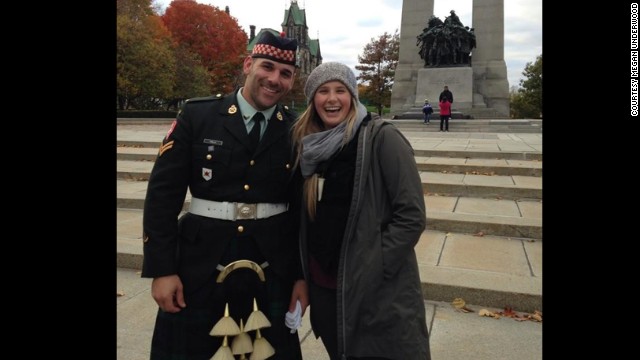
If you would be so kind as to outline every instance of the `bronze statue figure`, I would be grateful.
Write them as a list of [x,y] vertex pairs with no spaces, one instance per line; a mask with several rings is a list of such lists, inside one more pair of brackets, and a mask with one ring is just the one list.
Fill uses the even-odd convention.
[[420,49],[418,50],[420,57],[425,61],[425,67],[458,66],[471,66],[471,50],[476,47],[476,38],[473,29],[463,25],[454,10],[450,10],[450,16],[446,17],[444,22],[433,14],[428,20],[428,25],[421,34],[417,36],[417,45]]

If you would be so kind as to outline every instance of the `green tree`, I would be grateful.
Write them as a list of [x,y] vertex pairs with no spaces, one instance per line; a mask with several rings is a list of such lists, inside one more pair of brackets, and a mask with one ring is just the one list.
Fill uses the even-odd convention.
[[510,105],[512,118],[542,118],[542,53],[536,59],[534,63],[527,63],[522,74],[526,79],[520,79],[519,88],[510,90]]
[[157,108],[162,99],[170,96],[174,85],[175,73],[175,61],[171,36],[159,17],[153,13],[150,0],[117,0],[117,64],[117,107],[122,110],[132,107],[140,109]]
[[189,98],[207,96],[211,94],[209,76],[207,69],[202,65],[201,60],[198,55],[191,52],[186,48],[178,46],[175,51],[176,65],[176,74],[175,81],[171,98],[167,100],[167,110],[173,107],[177,110],[181,102]]
[[392,36],[386,32],[377,39],[371,37],[371,42],[366,45],[361,56],[357,56],[360,64],[355,67],[360,73],[357,78],[362,81],[361,84],[366,84],[366,88],[363,98],[367,99],[369,104],[375,106],[379,115],[382,115],[382,110],[384,106],[390,107],[391,91],[392,87],[399,55],[399,36],[397,28]]

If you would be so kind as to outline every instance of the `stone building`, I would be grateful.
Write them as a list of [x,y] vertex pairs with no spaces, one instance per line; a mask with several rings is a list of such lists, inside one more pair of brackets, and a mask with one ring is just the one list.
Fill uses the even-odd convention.
[[291,0],[290,8],[284,11],[284,18],[282,22],[280,31],[269,28],[263,28],[256,34],[256,29],[255,25],[250,25],[250,33],[247,47],[247,51],[251,52],[255,43],[264,31],[270,31],[275,35],[279,35],[281,31],[285,32],[287,37],[296,39],[298,43],[297,59],[297,63],[299,67],[299,72],[304,76],[308,75],[315,67],[322,63],[322,58],[320,48],[319,39],[310,39],[308,32],[308,28],[306,18],[306,11],[298,6],[297,0]]

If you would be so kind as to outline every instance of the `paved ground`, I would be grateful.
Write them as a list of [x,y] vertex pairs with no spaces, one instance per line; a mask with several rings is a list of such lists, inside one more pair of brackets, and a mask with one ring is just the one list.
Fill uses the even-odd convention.
[[[522,306],[539,303],[542,289],[542,248],[541,233],[538,240],[501,236],[485,236],[481,238],[463,234],[451,233],[434,228],[425,232],[417,247],[426,296],[425,306],[430,336],[432,359],[523,360],[542,358],[542,323],[530,321],[519,321],[506,317],[498,319],[478,316],[478,312],[484,308],[494,312],[505,310],[472,304],[466,306],[474,312],[464,313],[457,310],[449,303],[454,297],[472,298],[479,304],[504,304],[506,293],[522,297]],[[118,208],[118,264],[128,264],[127,268],[117,267],[117,291],[125,295],[117,297],[117,353],[120,360],[147,359],[154,319],[157,308],[149,293],[150,279],[141,279],[136,269],[141,255],[140,224],[141,210]],[[419,128],[402,130],[420,157],[424,157],[424,163],[453,165],[448,157],[457,158],[462,154],[482,153],[483,160],[458,160],[461,166],[485,166],[512,165],[517,162],[524,167],[531,167],[528,158],[542,159],[542,134],[501,133],[425,132]],[[539,223],[541,216],[541,201],[518,201],[507,199],[472,199],[466,196],[441,196],[425,194],[430,224],[451,226],[452,221],[463,218],[466,222],[495,220],[496,224],[508,229],[526,222]],[[147,139],[158,143],[168,129],[168,124],[158,125],[118,125],[118,141],[131,141]],[[299,334],[305,360],[327,359],[321,344],[311,333],[306,315]],[[432,187],[454,186],[456,182],[462,182],[470,189],[473,175],[462,177],[452,174],[440,174],[436,171],[424,175]],[[492,176],[492,180],[541,191],[541,179],[513,176]],[[147,182],[118,179],[118,198],[125,192],[131,198],[144,193]],[[148,165],[137,164],[142,174]],[[494,155],[497,160],[486,159],[487,154]],[[541,166],[535,167],[532,171],[541,171]],[[531,301],[532,296],[539,300]]]
[[[466,313],[460,312],[448,302],[424,301],[427,314],[427,325],[429,329],[432,360],[542,360],[542,323],[531,321],[518,321],[508,317],[495,318],[479,316],[478,312],[484,308],[496,313],[502,309],[486,308],[469,304],[465,306],[474,312]],[[149,356],[149,349],[157,307],[150,294],[150,279],[142,279],[136,270],[117,268],[117,291],[123,295],[117,297],[117,360],[147,360]],[[299,330],[304,360],[328,360],[320,341],[311,332],[307,312],[303,319],[303,327]]]

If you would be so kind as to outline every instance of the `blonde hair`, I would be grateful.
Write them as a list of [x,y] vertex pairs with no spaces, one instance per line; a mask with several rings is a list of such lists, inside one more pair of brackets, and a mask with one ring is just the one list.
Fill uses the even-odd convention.
[[[326,130],[322,121],[315,108],[312,100],[309,105],[294,124],[292,130],[292,141],[296,150],[295,167],[299,166],[300,158],[302,151],[302,139],[304,136]],[[307,212],[311,219],[315,219],[318,194],[318,174],[314,173],[309,177],[304,180],[303,189],[303,197]],[[358,103],[353,96],[351,99],[351,108],[346,118],[346,127],[342,147],[346,145],[351,136],[358,115],[357,113]]]

